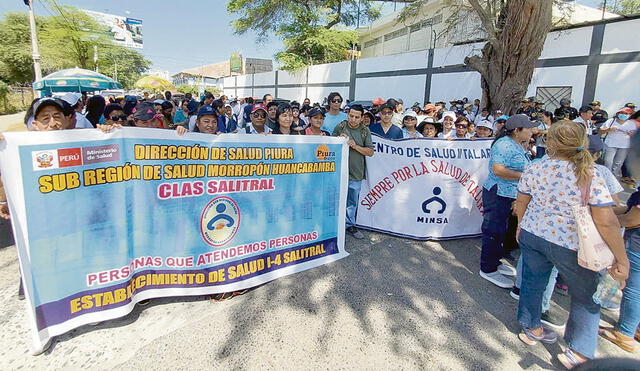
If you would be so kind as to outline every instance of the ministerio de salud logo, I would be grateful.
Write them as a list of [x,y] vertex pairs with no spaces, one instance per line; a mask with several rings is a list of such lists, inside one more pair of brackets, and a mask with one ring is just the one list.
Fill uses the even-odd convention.
[[239,228],[240,222],[240,211],[236,202],[228,196],[221,196],[213,199],[206,205],[201,215],[200,224],[201,234],[206,243],[214,247],[219,247],[224,245],[233,239]]

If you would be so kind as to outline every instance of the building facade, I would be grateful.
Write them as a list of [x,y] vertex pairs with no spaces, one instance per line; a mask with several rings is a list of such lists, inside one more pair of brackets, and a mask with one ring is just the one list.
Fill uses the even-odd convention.
[[[449,24],[448,20],[452,14],[452,9],[446,5],[445,0],[436,0],[428,3],[422,8],[421,13],[402,22],[398,21],[399,12],[390,14],[358,29],[362,57],[366,58],[438,48],[444,48],[456,44],[483,39],[487,35],[481,30],[479,18],[471,11],[457,9],[456,22]],[[555,3],[553,11],[553,21],[555,26],[565,26],[615,18],[619,15],[593,8],[571,2],[565,3]]]

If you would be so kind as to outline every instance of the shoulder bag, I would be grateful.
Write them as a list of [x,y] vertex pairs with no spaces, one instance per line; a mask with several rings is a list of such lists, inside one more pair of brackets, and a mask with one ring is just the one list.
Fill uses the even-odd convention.
[[611,266],[614,262],[614,257],[610,249],[599,233],[593,220],[588,203],[590,196],[592,178],[586,187],[580,187],[581,195],[581,203],[572,207],[572,211],[575,219],[579,240],[579,245],[577,257],[579,266],[594,271],[600,271]]

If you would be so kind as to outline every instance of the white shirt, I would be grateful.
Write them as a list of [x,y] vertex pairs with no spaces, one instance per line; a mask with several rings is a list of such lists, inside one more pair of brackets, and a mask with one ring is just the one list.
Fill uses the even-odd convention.
[[593,134],[594,130],[594,128],[592,120],[586,121],[585,123],[585,121],[582,117],[578,116],[577,118],[572,121],[578,123],[579,123],[586,127],[587,129],[587,135],[589,135]]
[[622,124],[618,123],[617,118],[611,118],[605,122],[602,126],[603,129],[607,129],[613,127],[617,127],[618,130],[607,133],[606,137],[604,142],[607,147],[614,148],[630,148],[630,135],[627,134],[636,131],[636,126],[631,120],[627,120]]
[[197,115],[192,115],[189,119],[189,123],[188,125],[189,131],[193,132],[195,129],[197,117]]
[[[262,133],[257,132],[256,130],[251,123],[247,123],[247,124],[246,128],[239,129],[237,132],[239,134],[249,135],[252,134],[268,134],[272,132],[272,128],[271,130],[265,123],[264,128],[264,132]],[[246,131],[248,130],[249,132]]]
[[401,128],[403,127],[402,122],[404,115],[405,114],[401,113],[394,112],[391,120],[392,124]]
[[75,128],[78,129],[90,128],[94,128],[94,127],[88,119],[83,115],[77,112],[75,114],[76,120],[76,124]]
[[469,122],[473,122],[475,125],[475,121],[476,115],[472,113],[468,113],[466,114],[465,115],[465,116]]

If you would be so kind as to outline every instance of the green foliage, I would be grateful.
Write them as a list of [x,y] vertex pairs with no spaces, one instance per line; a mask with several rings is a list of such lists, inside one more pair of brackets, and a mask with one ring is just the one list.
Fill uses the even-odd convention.
[[282,64],[281,68],[285,70],[294,71],[309,65],[316,64],[329,63],[342,61],[349,58],[346,51],[352,48],[352,45],[357,42],[357,32],[352,30],[339,30],[329,29],[319,26],[303,28],[298,35],[292,36],[284,40],[285,50],[277,54],[276,57]]
[[[610,12],[626,16],[632,16],[640,14],[640,0],[617,0],[611,1],[611,0],[607,2],[607,6],[606,10]],[[601,8],[602,6],[605,4],[601,4]]]
[[[31,54],[29,22],[27,13],[7,13],[0,25],[0,58],[0,79],[11,84],[26,84],[31,82],[34,78],[32,59]],[[45,21],[38,17],[37,22],[39,31],[42,31]]]
[[307,0],[303,1],[289,0],[230,0],[227,7],[228,12],[238,18],[231,24],[237,34],[244,34],[251,30],[257,34],[257,41],[262,41],[270,37],[282,38],[286,49],[276,54],[276,58],[282,63],[282,69],[293,70],[315,63],[328,63],[348,59],[346,50],[351,49],[353,44],[357,42],[357,32],[344,29],[336,29],[335,26],[350,27],[356,25],[359,17],[361,25],[380,17],[380,7],[375,5],[369,0]]
[[[48,1],[49,6],[58,13],[53,16],[36,18],[43,76],[61,69],[77,67],[93,70],[97,67],[94,62],[94,46],[98,47],[98,66],[101,73],[115,78],[117,65],[117,80],[122,83],[125,89],[132,88],[136,80],[149,68],[151,63],[137,51],[112,44],[104,35],[106,30],[86,14],[74,8],[53,6],[54,2]],[[31,51],[29,24],[27,13],[8,13],[0,23],[0,79],[11,84],[30,84],[34,79]]]
[[9,86],[5,83],[1,81],[0,82],[0,102],[2,103],[3,111],[8,111],[9,109],[8,97],[10,92],[10,90]]
[[195,86],[187,85],[180,85],[176,87],[176,90],[182,93],[187,94],[185,93],[190,93],[194,96],[196,96],[198,95],[198,91],[196,87]]

